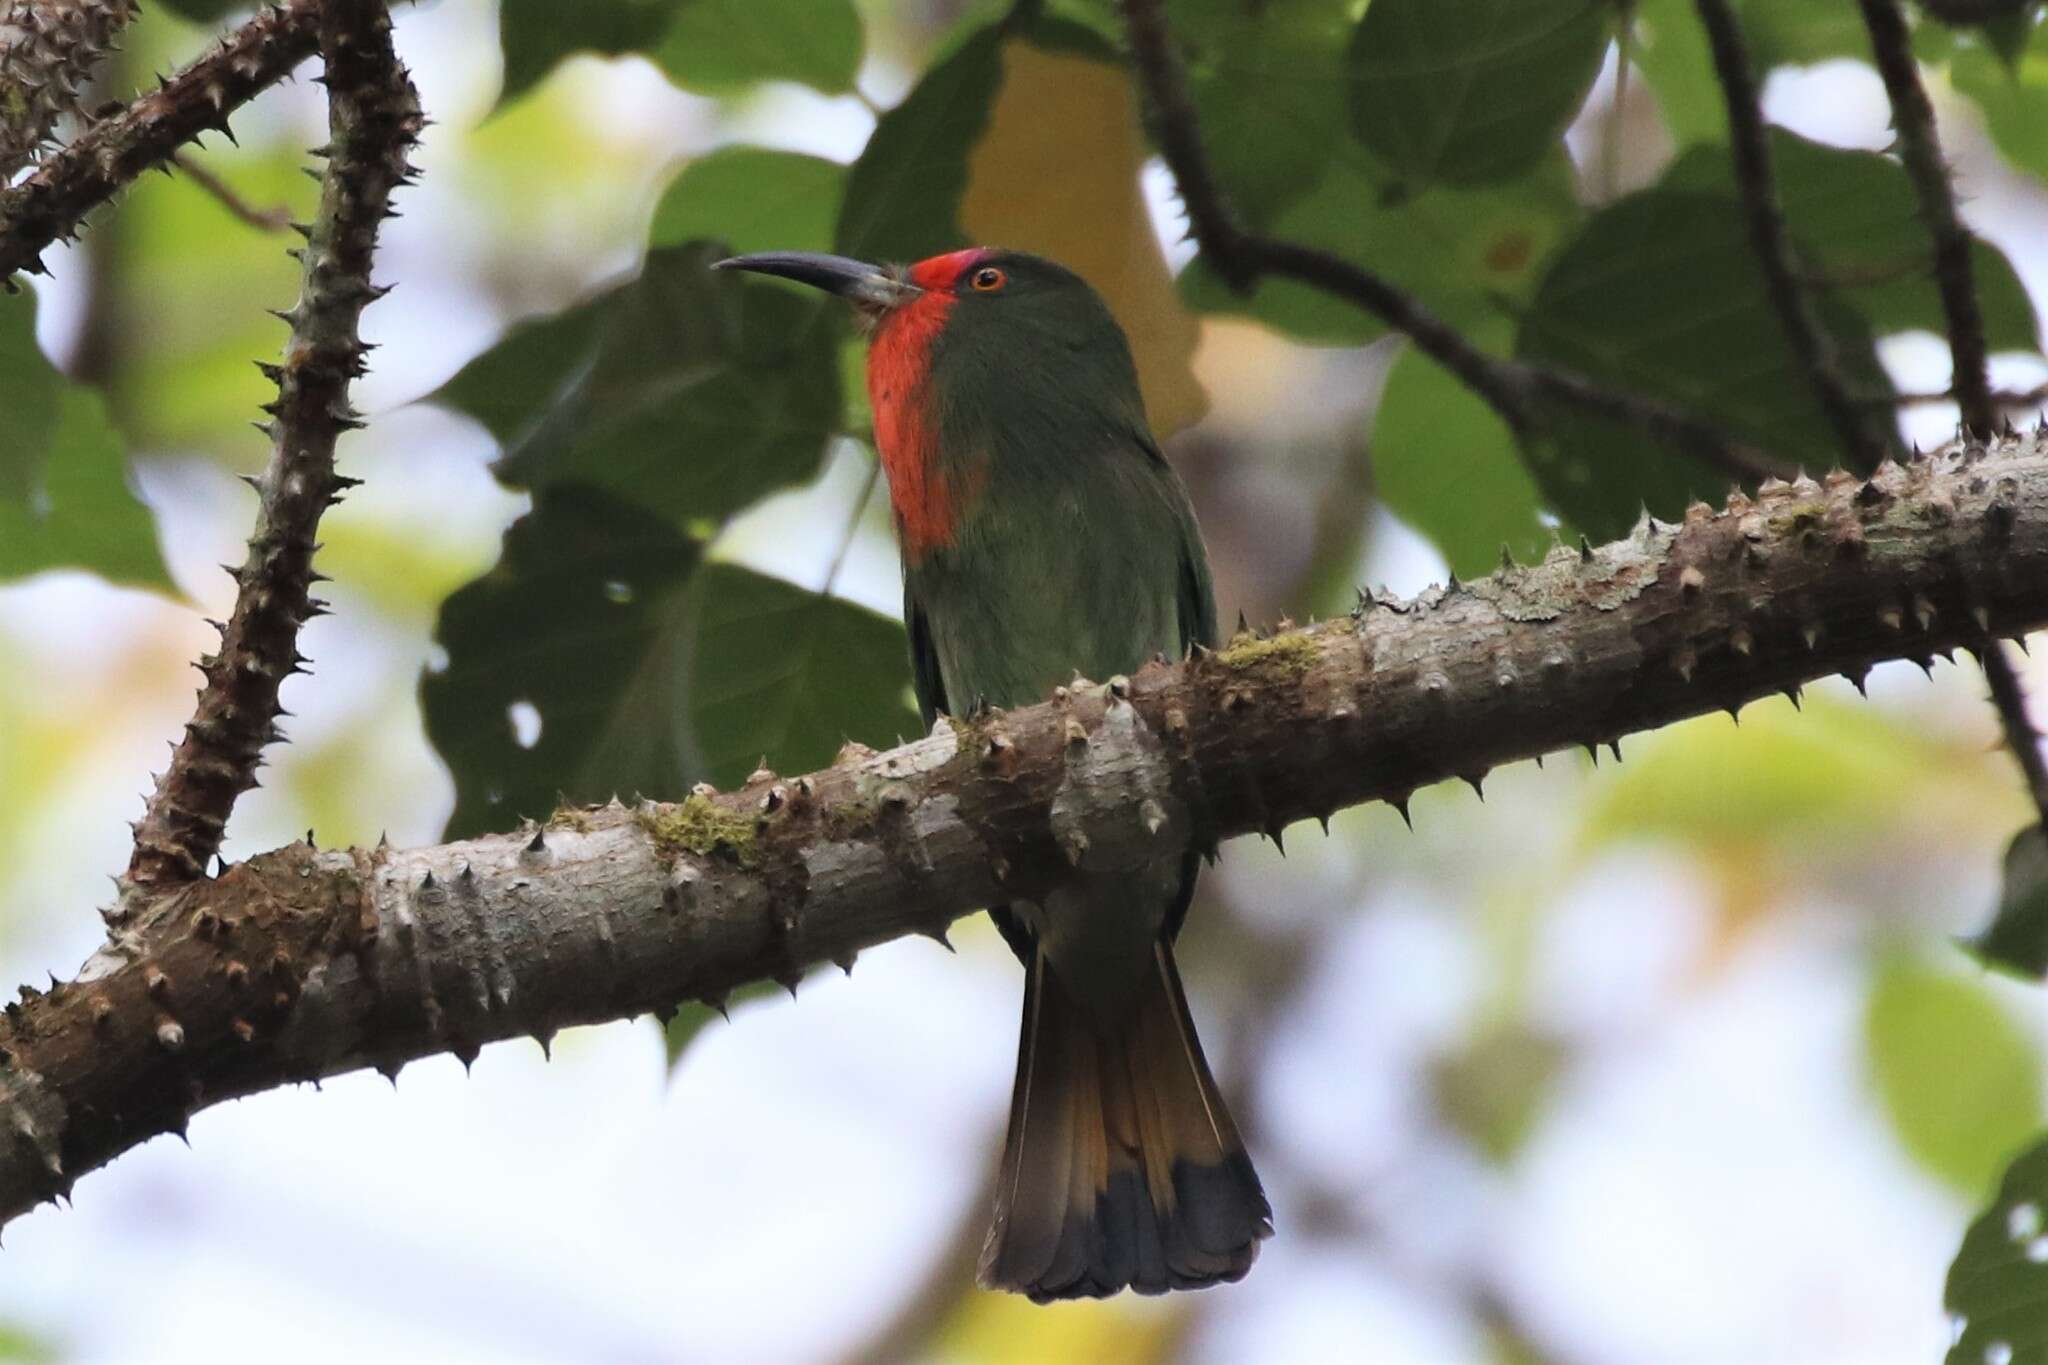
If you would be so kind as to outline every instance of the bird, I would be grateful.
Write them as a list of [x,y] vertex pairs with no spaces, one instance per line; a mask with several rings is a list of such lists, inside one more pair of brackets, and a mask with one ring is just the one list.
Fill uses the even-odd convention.
[[[1074,271],[1028,253],[978,246],[899,266],[810,252],[765,252],[726,258],[717,267],[792,279],[849,301],[868,328],[867,380],[877,453],[887,483],[903,570],[904,608],[914,688],[925,721],[1042,701],[1077,674],[1104,679],[1216,643],[1216,613],[1206,552],[1187,492],[1153,439],[1128,341],[1102,296]],[[979,1266],[980,1283],[1042,1301],[1199,1288],[1243,1278],[1272,1228],[1271,1208],[1197,1040],[1172,950],[1193,896],[1202,856],[1188,850],[1131,869],[1087,870],[1039,898],[989,908],[1026,973],[1018,1058],[993,1217]]]

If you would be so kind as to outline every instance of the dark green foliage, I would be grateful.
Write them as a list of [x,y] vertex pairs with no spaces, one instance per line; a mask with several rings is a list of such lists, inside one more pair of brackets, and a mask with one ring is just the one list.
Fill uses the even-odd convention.
[[722,787],[737,784],[765,758],[778,772],[797,774],[826,765],[849,738],[882,749],[923,729],[906,696],[909,672],[903,626],[863,608],[731,565],[712,565],[697,574],[676,646],[688,684],[684,701],[694,768]]
[[[1607,384],[1664,398],[1714,419],[1742,438],[1812,463],[1849,462],[1789,347],[1748,241],[1741,207],[1728,197],[1659,188],[1631,196],[1596,215],[1552,264],[1520,329],[1518,357],[1575,371]],[[1547,409],[1546,438],[1528,443],[1526,454],[1548,501],[1597,540],[1621,535],[1636,521],[1643,507],[1664,518],[1677,519],[1690,499],[1724,493],[1732,477],[1674,451],[1660,451],[1639,432],[1559,407]],[[1869,327],[1840,305],[1823,299],[1819,314],[1836,340],[1846,381],[1858,395],[1887,395],[1893,390],[1876,359]]]
[[956,217],[968,174],[967,158],[986,124],[1001,77],[1000,31],[993,28],[978,31],[927,73],[905,100],[880,118],[864,152],[849,174],[833,250],[858,259],[912,261],[968,244]]
[[452,378],[435,399],[483,421],[505,450],[498,472],[506,482],[535,489],[573,483],[608,489],[637,507],[669,517],[680,527],[717,521],[768,493],[812,477],[841,418],[836,349],[845,327],[844,310],[820,297],[708,270],[727,251],[721,244],[655,249],[639,277],[553,318],[523,325]]
[[[673,647],[685,590],[697,565],[700,547],[664,521],[603,492],[570,486],[541,491],[534,509],[507,532],[503,559],[492,571],[448,598],[435,631],[448,663],[423,679],[421,693],[427,733],[455,775],[458,801],[447,830],[451,838],[511,827],[520,816],[545,819],[561,800],[592,802],[619,795],[680,796],[695,778],[688,757],[682,685]],[[531,748],[519,745],[510,709],[523,701],[537,710],[541,731]]]
[[739,252],[770,250],[826,251],[831,248],[836,216],[847,172],[845,166],[818,157],[746,146],[731,146],[692,161],[668,187],[657,206],[649,236],[650,247],[677,246],[698,239],[717,239]]
[[1969,1227],[1947,1277],[1943,1304],[1960,1326],[1946,1359],[1949,1365],[1981,1365],[1994,1360],[2013,1365],[2043,1365],[2048,1356],[2048,1202],[2048,1140],[2033,1145],[2007,1169],[1996,1198]]
[[509,100],[529,89],[565,58],[583,52],[611,56],[644,52],[680,86],[712,94],[767,80],[796,80],[832,94],[849,91],[863,54],[863,33],[850,0],[557,0],[502,0],[500,27],[504,59],[503,100]]
[[1987,963],[2038,979],[2048,978],[2048,839],[2038,823],[2021,830],[2009,843],[2004,859],[2000,900],[1991,924],[1980,934],[1965,944]]
[[502,100],[514,99],[540,80],[560,61],[579,52],[613,56],[648,48],[660,39],[683,0],[579,0],[573,5],[554,0],[501,0],[500,29],[504,60]]
[[[1772,155],[1780,185],[1780,199],[1806,265],[1841,300],[1854,306],[1878,335],[1917,329],[1940,333],[1946,325],[1931,269],[1932,241],[1919,215],[1909,180],[1897,161],[1879,154],[1827,147],[1782,130],[1773,130]],[[1979,240],[1974,243],[1973,270],[1990,350],[2039,350],[2040,338],[2036,314],[2022,282],[2001,249]],[[1660,183],[1666,189],[1713,192],[1734,199],[1737,193],[1731,161],[1724,146],[1694,148],[1675,163]]]
[[1357,137],[1412,190],[1440,182],[1475,184],[1507,180],[1530,169],[1549,152],[1582,104],[1609,42],[1612,5],[1603,0],[1377,0],[1367,8],[1350,47],[1352,121]]

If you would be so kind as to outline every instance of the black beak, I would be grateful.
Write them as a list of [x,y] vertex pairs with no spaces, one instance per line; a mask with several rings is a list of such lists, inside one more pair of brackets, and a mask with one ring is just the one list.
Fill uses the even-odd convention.
[[849,258],[821,253],[793,252],[766,252],[739,256],[718,261],[713,268],[743,270],[791,279],[840,296],[865,312],[878,314],[893,310],[924,292],[879,266]]

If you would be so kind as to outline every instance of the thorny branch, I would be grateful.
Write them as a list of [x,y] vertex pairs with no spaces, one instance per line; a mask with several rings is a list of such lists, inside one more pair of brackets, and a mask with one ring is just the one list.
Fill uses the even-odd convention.
[[1606,389],[1583,376],[1489,355],[1392,282],[1333,253],[1310,246],[1248,232],[1227,203],[1208,160],[1182,62],[1158,0],[1123,0],[1127,34],[1162,157],[1172,172],[1204,258],[1238,292],[1250,291],[1264,275],[1295,279],[1358,306],[1398,330],[1496,410],[1511,430],[1523,435],[1539,425],[1538,405],[1547,401],[1587,411],[1666,441],[1744,483],[1791,472],[1791,466],[1682,408],[1639,395]]
[[0,1220],[69,1191],[72,1180],[216,1101],[372,1065],[388,1072],[438,1051],[469,1058],[486,1042],[665,1009],[767,977],[794,984],[804,969],[910,932],[941,935],[949,920],[993,901],[1037,897],[1081,868],[1102,871],[1378,798],[1403,806],[1414,787],[1573,745],[1602,743],[1841,672],[1858,681],[1875,660],[1931,655],[2048,624],[2048,435],[1956,447],[1860,478],[1772,482],[1718,511],[1697,503],[1678,526],[1645,521],[1634,536],[1599,550],[1556,549],[1542,562],[1403,601],[1373,596],[1352,617],[1265,637],[1098,685],[1077,682],[1045,704],[939,726],[930,737],[879,756],[856,748],[829,769],[794,779],[761,774],[731,794],[698,793],[679,804],[558,811],[545,825],[423,850],[321,850],[297,844],[149,898],[71,982],[24,994],[0,1016]]
[[74,237],[86,215],[150,169],[167,169],[178,147],[216,129],[232,137],[228,116],[257,93],[285,77],[316,50],[323,0],[290,0],[280,7],[262,10],[200,59],[116,113],[95,122],[16,186],[0,189],[0,279],[13,291],[17,272],[46,273],[39,254],[52,243]]
[[[1859,0],[1878,68],[1892,106],[1900,156],[1910,178],[1933,243],[1934,267],[1952,353],[1952,387],[1965,428],[1988,436],[1996,429],[1999,411],[1988,379],[1986,335],[1971,260],[1972,240],[1957,211],[1950,171],[1942,156],[1932,106],[1921,83],[1904,18],[1895,0]],[[2041,754],[2041,738],[2029,716],[2024,690],[2013,664],[1998,641],[1986,639],[1977,650],[2009,746],[2016,757],[2044,826],[2048,826],[2048,767]]]
[[51,138],[60,117],[84,114],[79,102],[99,61],[112,49],[113,40],[137,13],[131,0],[0,0],[0,89],[8,93],[0,101],[0,186],[37,159]]
[[329,95],[329,156],[317,217],[304,231],[302,292],[296,307],[280,315],[292,325],[280,364],[262,367],[280,389],[267,427],[274,446],[265,474],[251,481],[261,501],[244,565],[233,571],[239,591],[218,652],[199,661],[205,680],[192,717],[138,824],[117,917],[127,914],[137,889],[199,878],[217,849],[236,798],[255,784],[264,745],[278,738],[279,692],[283,679],[304,669],[295,643],[303,623],[325,608],[310,592],[320,516],[352,482],[335,472],[335,446],[341,432],[361,425],[348,403],[348,383],[364,369],[358,323],[363,307],[383,293],[369,283],[376,235],[395,188],[412,177],[405,157],[422,124],[419,103],[391,45],[389,14],[382,0],[327,0],[319,38]]
[[1736,181],[1748,222],[1752,251],[1765,278],[1768,293],[1787,340],[1843,449],[1858,469],[1875,467],[1887,444],[1849,394],[1835,341],[1820,319],[1802,281],[1803,271],[1787,228],[1778,195],[1759,89],[1742,29],[1729,0],[1696,0],[1697,11],[1708,36],[1716,75],[1726,104]]

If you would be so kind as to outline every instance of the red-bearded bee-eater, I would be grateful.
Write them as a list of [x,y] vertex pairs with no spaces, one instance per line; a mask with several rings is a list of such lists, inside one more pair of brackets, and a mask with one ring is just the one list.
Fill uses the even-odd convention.
[[[878,450],[889,488],[901,553],[914,686],[925,718],[1042,701],[1077,672],[1096,679],[1133,672],[1159,652],[1177,658],[1216,639],[1207,557],[1186,492],[1152,439],[1127,338],[1096,291],[1065,267],[1022,253],[973,248],[896,269],[812,253],[761,253],[720,265],[789,278],[847,298],[872,325],[867,374]],[[980,1264],[981,1282],[1043,1300],[1200,1287],[1242,1277],[1271,1229],[1269,1205],[1201,1052],[1172,955],[1201,861],[1193,852],[1114,872],[1081,872],[1041,902],[991,907],[991,915],[1027,970],[1019,1056],[994,1218]]]

